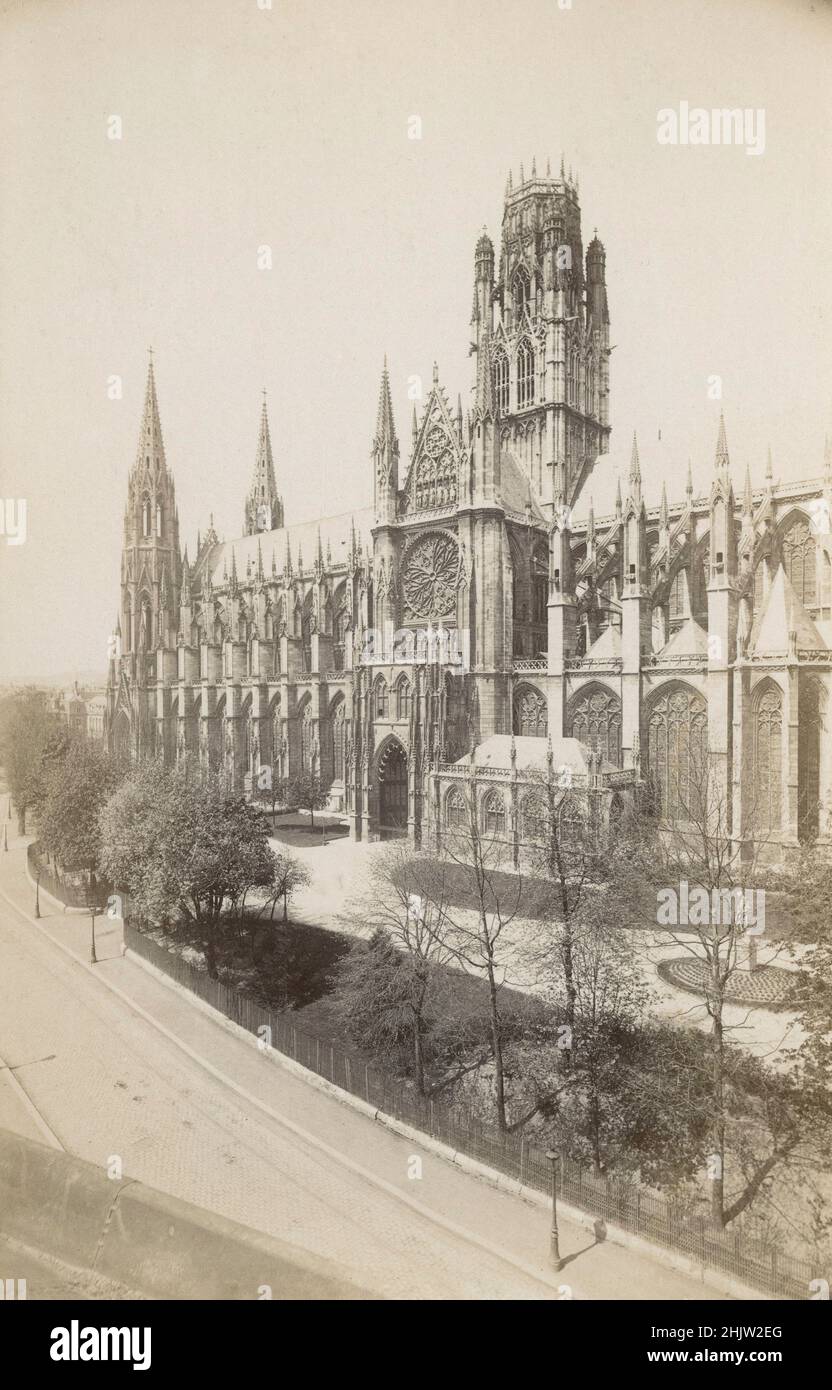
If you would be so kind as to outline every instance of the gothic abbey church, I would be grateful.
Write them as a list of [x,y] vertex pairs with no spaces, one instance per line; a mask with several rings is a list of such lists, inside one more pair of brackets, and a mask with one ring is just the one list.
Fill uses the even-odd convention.
[[[645,499],[636,440],[611,514],[596,517],[589,500],[593,472],[610,474],[609,325],[604,246],[595,236],[584,254],[578,188],[570,176],[537,175],[506,188],[499,262],[485,232],[475,246],[471,337],[475,382],[469,411],[451,405],[435,373],[419,419],[414,412],[408,461],[401,454],[385,365],[372,444],[373,507],[303,525],[285,524],[264,401],[242,536],[221,542],[211,524],[192,559],[180,552],[173,474],[165,455],[152,363],[125,513],[120,606],[108,681],[107,726],[110,745],[135,757],[194,758],[249,792],[268,768],[274,779],[315,772],[359,840],[405,834],[429,844],[466,814],[465,791],[473,793],[482,823],[518,861],[540,830],[541,802],[529,769],[548,770],[563,788],[559,811],[578,834],[589,816],[608,826],[637,782],[649,784],[665,818],[683,819],[695,763],[704,753],[736,836],[753,831],[777,855],[812,838],[828,843],[832,742],[826,734],[832,673],[831,557],[832,455],[804,483],[778,485],[769,464],[761,487],[747,475],[735,494],[724,425],[720,424],[708,495],[695,497],[689,471],[684,497]],[[666,474],[685,477],[685,464],[674,458]]]

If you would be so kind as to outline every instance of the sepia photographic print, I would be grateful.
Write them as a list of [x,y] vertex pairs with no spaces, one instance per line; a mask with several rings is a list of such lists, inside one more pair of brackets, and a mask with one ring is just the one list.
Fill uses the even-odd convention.
[[555,1301],[558,1327],[592,1338],[592,1318],[617,1316],[622,1362],[789,1363],[820,1323],[832,1278],[832,224],[828,158],[832,5],[820,0],[5,0],[0,6],[3,189],[0,246],[0,1325],[47,1369],[91,1361],[161,1371],[165,1304],[291,1301]]

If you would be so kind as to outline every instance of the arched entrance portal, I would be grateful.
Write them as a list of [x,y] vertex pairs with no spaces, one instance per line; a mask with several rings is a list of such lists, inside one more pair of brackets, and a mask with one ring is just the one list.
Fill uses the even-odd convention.
[[379,761],[378,768],[379,803],[379,833],[382,840],[406,835],[408,815],[408,788],[407,759],[401,744],[394,740],[388,744]]

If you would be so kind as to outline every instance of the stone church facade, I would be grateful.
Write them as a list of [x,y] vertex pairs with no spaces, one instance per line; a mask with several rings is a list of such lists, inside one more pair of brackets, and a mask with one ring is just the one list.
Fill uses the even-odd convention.
[[464,790],[474,796],[482,822],[518,858],[539,832],[540,802],[534,780],[557,776],[567,824],[610,823],[637,782],[649,781],[665,818],[682,818],[697,755],[706,753],[735,835],[753,829],[779,852],[811,839],[828,842],[832,750],[828,732],[832,628],[832,455],[801,484],[775,485],[770,465],[763,486],[734,492],[725,429],[721,422],[709,493],[695,498],[689,476],[683,497],[649,506],[643,494],[638,446],[634,438],[626,489],[610,515],[576,517],[590,477],[609,451],[609,327],[604,246],[595,235],[584,254],[578,188],[569,176],[533,169],[506,189],[499,259],[485,231],[476,244],[470,337],[475,381],[470,410],[452,407],[436,372],[419,417],[414,410],[408,462],[402,458],[385,362],[372,447],[373,507],[311,523],[285,524],[264,400],[255,466],[238,540],[220,542],[212,522],[192,558],[181,552],[173,475],[165,455],[152,362],[125,512],[120,604],[110,663],[106,718],[109,744],[137,756],[195,757],[241,790],[304,771],[319,775],[358,839],[404,835],[430,843],[460,819]]

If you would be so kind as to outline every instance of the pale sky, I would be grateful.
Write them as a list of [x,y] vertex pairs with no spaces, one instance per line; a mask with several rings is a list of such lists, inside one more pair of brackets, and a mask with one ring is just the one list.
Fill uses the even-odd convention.
[[[220,536],[238,535],[256,447],[262,387],[267,389],[277,473],[289,523],[368,504],[371,486],[369,454],[383,354],[387,351],[404,464],[410,447],[408,376],[419,373],[428,389],[434,358],[451,400],[469,398],[468,332],[475,242],[484,223],[497,244],[506,171],[564,156],[580,178],[585,245],[596,227],[606,246],[610,312],[613,448],[622,452],[638,429],[648,503],[658,503],[661,475],[649,448],[661,429],[665,454],[678,461],[667,491],[681,497],[688,455],[698,491],[707,488],[720,407],[725,413],[736,487],[748,461],[759,484],[769,442],[780,479],[821,474],[824,432],[832,432],[829,166],[832,6],[818,0],[576,0],[564,11],[556,0],[273,0],[271,10],[247,0],[22,0],[0,4],[3,199],[0,211],[0,498],[27,498],[27,540],[13,547],[0,535],[0,680],[106,668],[106,642],[117,606],[122,514],[138,432],[149,344],[153,344],[162,426],[189,550],[212,510]],[[690,105],[764,109],[766,146],[761,158],[734,147],[661,146],[656,139],[658,110]],[[123,377],[123,399],[107,399],[108,377]],[[711,375],[723,377],[723,400],[707,398]],[[122,140],[108,140],[108,120],[121,117]],[[273,268],[259,270],[257,251],[272,248]],[[422,139],[408,140],[408,120],[421,117]]]

